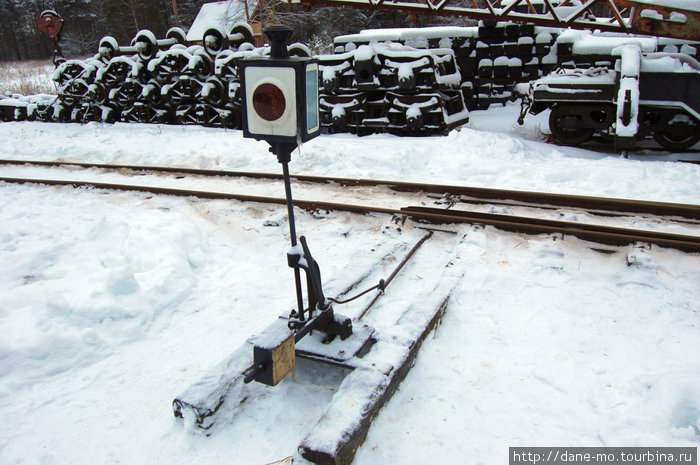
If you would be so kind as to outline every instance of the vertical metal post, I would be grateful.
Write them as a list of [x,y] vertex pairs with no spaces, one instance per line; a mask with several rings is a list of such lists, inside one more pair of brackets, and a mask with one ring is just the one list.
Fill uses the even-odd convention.
[[[288,165],[288,161],[282,159],[280,162],[283,168],[283,174],[285,189],[285,194],[287,205],[289,226],[291,243],[291,247],[297,247],[297,242],[296,231],[291,188],[291,183]],[[300,271],[298,267],[294,267],[295,282],[299,319],[303,322],[305,318],[302,292]]]

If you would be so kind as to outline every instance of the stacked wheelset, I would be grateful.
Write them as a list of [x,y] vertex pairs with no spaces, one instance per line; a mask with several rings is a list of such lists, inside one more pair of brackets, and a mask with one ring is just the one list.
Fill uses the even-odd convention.
[[240,127],[240,112],[236,66],[238,60],[252,53],[263,53],[253,47],[253,31],[246,23],[238,23],[228,34],[218,28],[213,28],[204,33],[203,43],[189,44],[183,29],[171,28],[163,39],[158,39],[148,30],[139,31],[128,46],[120,46],[114,38],[107,36],[100,41],[98,53],[90,60],[70,60],[56,69],[53,77],[57,84],[59,107],[56,112],[59,120],[82,122],[89,121],[194,124],[235,128]]

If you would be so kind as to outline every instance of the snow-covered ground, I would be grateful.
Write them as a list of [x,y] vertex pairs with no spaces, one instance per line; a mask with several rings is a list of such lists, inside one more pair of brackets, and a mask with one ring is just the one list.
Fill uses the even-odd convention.
[[0,62],[0,97],[5,97],[6,93],[14,94],[31,95],[46,93],[56,93],[56,86],[51,77],[55,68],[50,60],[32,60],[34,61],[16,62]]
[[[157,463],[264,464],[290,456],[321,414],[340,383],[343,372],[304,363],[277,388],[254,387],[261,396],[207,437],[188,431],[172,417],[171,400],[270,321],[294,305],[292,274],[286,265],[288,234],[285,210],[273,206],[80,189],[0,184],[0,416],[0,463]],[[661,248],[616,247],[603,254],[592,244],[569,237],[527,236],[462,225],[427,241],[416,262],[398,276],[394,291],[432,275],[431,252],[461,242],[457,265],[464,275],[453,292],[443,323],[424,345],[413,370],[375,421],[355,464],[505,463],[509,446],[591,446],[698,445],[700,441],[700,256]],[[700,204],[700,166],[664,161],[658,151],[640,150],[626,160],[613,153],[560,147],[539,141],[539,125],[547,116],[529,117],[524,128],[516,125],[516,106],[472,113],[472,125],[444,137],[416,138],[338,135],[318,137],[292,156],[292,173],[418,181]],[[0,158],[53,159],[278,172],[280,168],[264,143],[243,139],[239,131],[150,125],[48,124],[0,123]],[[305,235],[321,266],[328,294],[333,295],[398,246],[413,244],[425,233],[415,225],[396,225],[390,217],[298,212],[298,230]],[[382,299],[392,299],[392,287]]]

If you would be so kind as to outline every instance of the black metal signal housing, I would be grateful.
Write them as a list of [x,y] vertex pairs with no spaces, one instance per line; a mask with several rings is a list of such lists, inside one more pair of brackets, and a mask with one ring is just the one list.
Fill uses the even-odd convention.
[[320,124],[318,104],[318,62],[313,58],[289,57],[286,44],[292,33],[291,29],[285,26],[270,26],[264,31],[270,42],[271,48],[269,57],[251,58],[240,61],[240,69],[242,93],[242,126],[245,137],[268,141],[273,146],[282,144],[294,147],[317,136],[320,130]]

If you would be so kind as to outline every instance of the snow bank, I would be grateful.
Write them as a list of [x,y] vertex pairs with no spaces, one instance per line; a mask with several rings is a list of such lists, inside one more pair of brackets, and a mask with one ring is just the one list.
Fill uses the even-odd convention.
[[[430,463],[438,456],[443,463],[502,463],[512,444],[557,444],[599,446],[619,445],[642,446],[653,444],[692,446],[697,445],[700,404],[700,362],[689,343],[698,335],[697,301],[675,298],[680,294],[700,295],[692,280],[700,279],[697,256],[669,256],[651,251],[646,266],[628,265],[629,250],[606,255],[547,239],[500,238],[488,230],[473,228],[466,234],[472,249],[461,254],[464,260],[472,263],[460,289],[453,295],[445,317],[434,339],[427,343],[403,386],[375,422],[364,445],[358,452],[356,463]],[[404,447],[387,447],[388,438],[400,437]]]
[[[655,162],[621,160],[615,156],[538,142],[542,130],[547,128],[546,118],[529,118],[524,128],[517,125],[518,104],[472,114],[473,125],[487,130],[465,128],[452,132],[447,137],[406,138],[384,135],[361,137],[345,134],[318,137],[307,143],[293,155],[293,170],[299,173],[345,177],[373,177],[387,179],[503,188],[642,199],[697,204],[697,194],[700,190],[700,167],[685,164],[663,163],[663,155]],[[49,159],[237,170],[279,172],[279,165],[265,143],[243,138],[240,132],[212,128],[118,123],[114,125],[90,123],[85,125],[66,124],[18,123],[0,123],[0,139],[7,142],[4,158]],[[504,127],[520,137],[503,134]],[[639,159],[653,158],[640,151]]]
[[[48,207],[54,194],[49,190],[40,190],[40,197],[23,198],[11,189],[2,189],[4,225],[2,237],[3,249],[0,265],[4,271],[2,285],[0,330],[6,335],[0,343],[0,359],[4,360],[2,378],[2,395],[12,396],[23,390],[27,382],[75,370],[100,360],[123,344],[140,339],[160,318],[168,318],[191,293],[194,283],[191,269],[204,255],[198,232],[191,224],[179,222],[169,214],[161,215],[160,221],[147,221],[148,210],[130,211],[125,205],[113,204],[108,212],[96,212],[89,207],[94,200],[79,193],[70,205]],[[22,240],[31,230],[40,232],[30,241]]]
[[[345,373],[301,363],[293,377],[274,390],[254,385],[251,411],[232,424],[232,416],[213,437],[199,437],[184,430],[172,417],[171,399],[261,328],[290,310],[294,300],[293,276],[286,264],[288,242],[284,208],[216,201],[196,202],[185,199],[136,194],[4,184],[0,186],[0,268],[0,327],[5,335],[0,341],[0,410],[5,421],[0,426],[0,463],[63,463],[191,463],[200,459],[211,464],[234,456],[243,463],[269,462],[292,454],[308,428],[317,421]],[[300,211],[298,228],[309,236],[309,245],[323,267],[329,295],[335,295],[403,240],[385,219],[339,218],[328,216],[321,234],[318,220]]]

